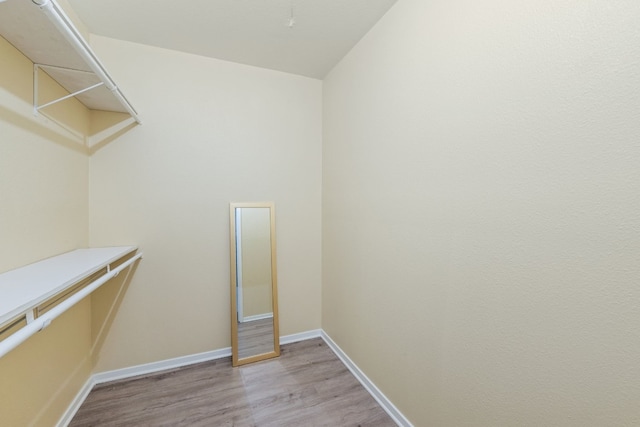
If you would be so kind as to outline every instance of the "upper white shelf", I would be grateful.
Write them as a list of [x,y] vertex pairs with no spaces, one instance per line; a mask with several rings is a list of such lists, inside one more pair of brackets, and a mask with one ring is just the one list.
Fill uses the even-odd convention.
[[122,246],[120,247],[112,247],[79,249],[0,274],[0,325],[20,315],[31,308],[35,307],[53,296],[62,292],[71,286],[137,249],[135,246]]
[[[75,26],[55,0],[0,0],[0,35],[20,51],[35,64],[44,65],[43,69],[55,80],[89,109],[128,113],[140,124],[138,113],[122,93]],[[98,84],[102,85],[87,91],[83,90]]]

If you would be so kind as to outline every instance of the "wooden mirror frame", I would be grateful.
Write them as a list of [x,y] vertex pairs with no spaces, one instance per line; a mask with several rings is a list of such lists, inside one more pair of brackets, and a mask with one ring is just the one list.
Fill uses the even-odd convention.
[[[275,218],[275,207],[273,202],[232,202],[230,205],[230,261],[231,327],[232,349],[232,366],[238,366],[280,356],[279,326],[277,288],[276,249]],[[236,289],[237,283],[237,277],[236,214],[236,208],[268,208],[270,219],[271,275],[273,322],[273,351],[259,354],[243,358],[239,358],[237,299]]]

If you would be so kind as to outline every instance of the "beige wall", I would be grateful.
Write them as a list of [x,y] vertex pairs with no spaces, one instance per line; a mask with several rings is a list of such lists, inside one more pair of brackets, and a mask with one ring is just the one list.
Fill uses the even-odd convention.
[[[640,7],[633,1],[512,2],[493,0],[489,3],[401,0],[322,83],[316,80],[93,36],[95,49],[141,113],[145,124],[105,139],[99,134],[121,118],[88,112],[72,100],[49,111],[65,128],[31,115],[31,63],[0,38],[0,272],[84,245],[140,244],[146,254],[131,282],[113,282],[57,320],[53,325],[0,360],[0,414],[7,425],[53,425],[90,374],[90,348],[96,349],[96,372],[229,346],[228,202],[275,200],[277,211],[280,318],[282,335],[318,328],[322,327],[416,425],[637,425],[640,375],[637,369],[640,181],[637,106],[640,85],[638,23]],[[88,133],[97,136],[89,171],[83,137]],[[51,83],[44,92],[62,90]]]
[[[94,36],[91,44],[141,114],[143,123],[96,151],[90,159],[90,245],[139,244],[146,254],[124,295],[98,357],[96,372],[201,352],[230,346],[229,225],[229,201],[275,201],[276,215],[281,333],[285,335],[319,328],[320,322],[321,109],[321,82],[317,80]],[[96,310],[107,310],[94,300]]]
[[[34,117],[32,107],[32,63],[2,38],[0,38],[0,216],[0,273],[83,246],[88,245],[88,158],[83,144],[88,125],[88,111],[73,99],[47,110],[47,114],[57,119],[59,125],[42,116]],[[0,359],[0,424],[8,426],[51,426],[57,422],[91,372],[90,349],[90,306],[88,301],[83,301],[52,323],[52,325]],[[43,98],[66,94],[63,90],[43,76],[41,87]]]
[[323,207],[323,327],[386,394],[418,426],[601,426],[640,424],[640,374],[638,367],[640,323],[638,281],[640,274],[640,32],[640,4],[636,1],[457,1],[400,0],[384,18],[332,72],[324,82]]

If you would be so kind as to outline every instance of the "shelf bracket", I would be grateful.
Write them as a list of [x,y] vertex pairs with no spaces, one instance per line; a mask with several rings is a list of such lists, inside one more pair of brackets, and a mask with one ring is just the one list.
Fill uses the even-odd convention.
[[25,313],[25,317],[27,324],[29,324],[35,320],[34,309],[30,309]]
[[53,24],[67,40],[97,77],[105,84],[106,88],[110,90],[115,97],[134,119],[138,124],[142,124],[137,112],[122,93],[108,74],[83,37],[75,27],[70,19],[56,0],[32,0],[32,2],[40,8]]
[[38,105],[39,99],[39,70],[48,68],[60,70],[77,72],[95,75],[93,72],[86,71],[54,66],[50,65],[34,63],[33,93],[33,101],[34,115],[38,116],[39,110],[76,96],[94,89],[104,85],[104,82],[100,82],[90,86],[41,105]]

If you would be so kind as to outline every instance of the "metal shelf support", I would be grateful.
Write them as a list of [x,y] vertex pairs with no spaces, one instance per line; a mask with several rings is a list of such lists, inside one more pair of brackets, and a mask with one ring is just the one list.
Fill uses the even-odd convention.
[[91,72],[81,70],[77,70],[42,64],[34,64],[34,75],[33,84],[34,88],[33,93],[33,99],[34,115],[38,115],[40,110],[47,107],[89,91],[98,87],[104,86],[104,82],[100,82],[90,86],[41,105],[38,105],[39,99],[39,70],[48,68],[62,70],[72,71],[90,74],[95,74]]

